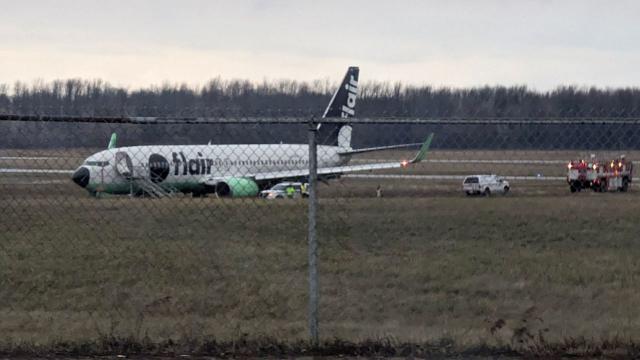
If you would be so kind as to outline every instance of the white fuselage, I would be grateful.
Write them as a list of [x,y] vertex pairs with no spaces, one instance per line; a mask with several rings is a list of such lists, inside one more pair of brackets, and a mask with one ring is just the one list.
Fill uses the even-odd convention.
[[[136,181],[151,181],[161,186],[186,192],[195,191],[202,186],[206,179],[250,178],[260,173],[307,169],[309,160],[308,145],[298,144],[235,144],[233,145],[174,145],[138,146],[115,148],[102,151],[87,158],[77,172],[84,168],[88,170],[89,176],[85,187],[91,192],[126,193],[130,192]],[[349,162],[349,157],[340,156],[339,152],[345,149],[335,146],[318,146],[318,167],[339,166]]]

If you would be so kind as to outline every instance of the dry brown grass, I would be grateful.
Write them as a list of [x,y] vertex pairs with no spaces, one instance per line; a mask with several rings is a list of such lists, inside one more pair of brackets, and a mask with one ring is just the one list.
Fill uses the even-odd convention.
[[[563,183],[543,182],[520,183],[508,197],[468,198],[461,195],[458,182],[383,181],[384,199],[373,198],[378,180],[343,179],[321,188],[320,234],[321,336],[349,340],[391,338],[400,341],[431,342],[449,338],[461,347],[539,345],[539,337],[557,344],[568,338],[636,340],[640,337],[637,280],[640,273],[637,214],[640,209],[640,193],[570,194]],[[202,339],[209,335],[221,340],[265,336],[288,342],[306,338],[306,201],[271,202],[254,199],[131,199],[127,197],[90,198],[72,183],[31,186],[5,182],[0,183],[0,337],[13,343],[50,344],[62,341],[89,341],[110,336],[157,341],[172,339]]]
[[[640,313],[634,309],[640,298],[635,286],[639,270],[636,214],[639,209],[638,194],[587,194],[556,196],[469,198],[458,196],[423,196],[411,198],[387,192],[388,198],[330,198],[322,203],[320,237],[321,241],[322,335],[350,339],[390,336],[397,339],[421,341],[448,337],[468,346],[490,341],[500,344],[516,341],[523,326],[530,331],[544,331],[548,340],[574,336],[604,338],[616,335],[637,338]],[[270,202],[253,200],[88,198],[79,191],[74,196],[45,193],[2,197],[2,244],[0,250],[3,283],[0,333],[6,338],[42,342],[64,339],[89,339],[106,334],[149,336],[152,340],[208,334],[226,340],[246,333],[295,340],[306,336],[306,254],[305,201]]]

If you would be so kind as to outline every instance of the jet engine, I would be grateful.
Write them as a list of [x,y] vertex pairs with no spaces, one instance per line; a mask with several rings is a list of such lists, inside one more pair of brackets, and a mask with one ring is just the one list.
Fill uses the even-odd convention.
[[259,188],[257,183],[253,180],[248,178],[230,178],[223,181],[217,182],[215,188],[215,193],[220,197],[253,197],[257,196],[259,192]]

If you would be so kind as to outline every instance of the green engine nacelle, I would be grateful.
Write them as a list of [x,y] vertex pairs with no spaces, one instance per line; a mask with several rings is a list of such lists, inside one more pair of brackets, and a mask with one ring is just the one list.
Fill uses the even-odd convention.
[[215,191],[218,196],[223,197],[253,197],[257,196],[259,192],[259,188],[257,184],[254,180],[247,178],[231,178],[221,182],[217,182]]

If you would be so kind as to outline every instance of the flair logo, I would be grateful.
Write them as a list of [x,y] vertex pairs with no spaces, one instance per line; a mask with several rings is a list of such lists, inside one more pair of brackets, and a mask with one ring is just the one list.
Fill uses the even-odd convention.
[[355,110],[356,100],[358,89],[358,81],[351,74],[349,82],[345,84],[345,88],[347,91],[347,104],[342,106],[342,110],[341,115],[342,118],[346,118],[355,116]]
[[177,153],[172,151],[172,155],[174,166],[174,175],[201,175],[205,174],[210,175],[211,173],[211,169],[214,164],[214,160],[209,158],[204,158],[200,152],[197,153],[198,157],[194,159],[187,159],[184,153],[181,151]]

